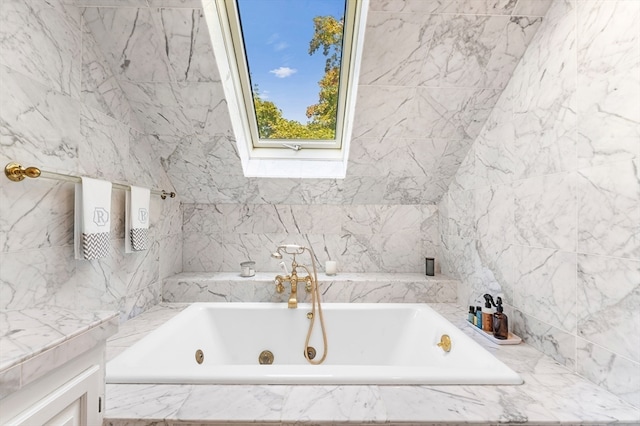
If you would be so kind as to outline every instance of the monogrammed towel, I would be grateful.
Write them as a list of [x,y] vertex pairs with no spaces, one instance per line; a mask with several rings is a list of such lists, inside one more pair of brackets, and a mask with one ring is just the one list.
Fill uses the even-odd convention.
[[75,189],[75,234],[74,242],[76,259],[84,259],[89,260],[107,257],[110,251],[110,231],[111,219],[110,215],[111,205],[111,194],[112,186],[111,182],[82,177],[82,183],[76,184]]
[[134,251],[140,251],[149,249],[149,240],[148,236],[149,220],[150,190],[146,188],[131,186],[131,190],[127,192],[126,201],[125,226],[125,252],[130,253]]

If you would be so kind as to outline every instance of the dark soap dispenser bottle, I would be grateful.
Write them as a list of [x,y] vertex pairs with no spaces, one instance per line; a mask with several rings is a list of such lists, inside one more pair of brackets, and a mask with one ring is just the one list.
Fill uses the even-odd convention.
[[507,315],[503,313],[502,301],[501,297],[497,297],[496,302],[496,310],[498,311],[493,314],[493,336],[498,339],[503,340],[508,339],[509,332],[508,331],[508,319]]

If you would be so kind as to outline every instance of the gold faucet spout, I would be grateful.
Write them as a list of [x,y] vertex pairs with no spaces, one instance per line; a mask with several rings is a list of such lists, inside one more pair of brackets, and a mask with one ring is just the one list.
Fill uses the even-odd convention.
[[294,266],[293,270],[290,277],[291,291],[288,302],[288,308],[293,309],[297,308],[297,285],[298,279],[296,271]]

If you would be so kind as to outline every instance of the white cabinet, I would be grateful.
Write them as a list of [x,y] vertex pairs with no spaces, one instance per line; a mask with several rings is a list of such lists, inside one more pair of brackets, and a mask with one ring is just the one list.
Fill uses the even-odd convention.
[[64,426],[97,426],[102,425],[104,392],[104,344],[99,347],[79,357],[73,359],[63,366],[28,385],[0,402],[0,425],[17,425],[32,426],[41,425]]

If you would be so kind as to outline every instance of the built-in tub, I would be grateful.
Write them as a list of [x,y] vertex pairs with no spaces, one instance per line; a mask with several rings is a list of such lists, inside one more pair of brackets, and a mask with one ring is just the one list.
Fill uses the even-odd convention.
[[[310,304],[299,304],[298,309],[288,309],[286,303],[195,303],[148,335],[108,363],[106,373],[108,383],[310,384],[522,384],[521,377],[427,305],[423,304],[355,304],[327,303],[322,305],[328,340],[328,354],[322,365],[310,365],[305,358],[303,350],[309,321]],[[317,320],[310,345],[316,348],[319,357],[322,352],[320,325]],[[273,365],[261,365],[258,360],[263,350],[269,350],[274,356]],[[450,336],[452,345],[448,353],[437,345],[444,333]],[[205,357],[200,365],[196,360],[196,353],[200,349]]]

